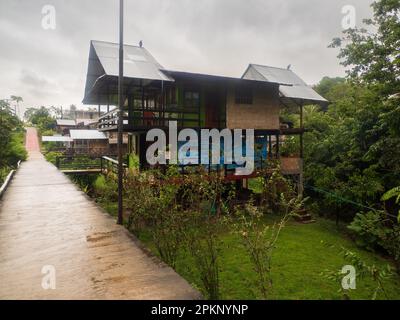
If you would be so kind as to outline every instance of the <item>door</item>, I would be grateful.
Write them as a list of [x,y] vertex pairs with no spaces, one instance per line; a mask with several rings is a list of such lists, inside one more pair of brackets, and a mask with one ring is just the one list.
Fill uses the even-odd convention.
[[219,128],[219,109],[221,106],[221,100],[220,96],[218,92],[206,92],[205,103],[205,127],[208,128]]

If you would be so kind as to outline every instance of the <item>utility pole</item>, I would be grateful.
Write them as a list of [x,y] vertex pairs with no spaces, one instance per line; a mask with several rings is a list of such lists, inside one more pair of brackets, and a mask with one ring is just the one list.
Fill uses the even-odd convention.
[[123,116],[124,114],[123,109],[124,105],[123,82],[123,58],[124,54],[123,49],[123,43],[124,39],[123,35],[124,7],[124,1],[120,0],[120,8],[119,41],[119,68],[118,91],[119,101],[118,120],[118,216],[117,223],[121,225],[123,224],[123,164],[123,125]]

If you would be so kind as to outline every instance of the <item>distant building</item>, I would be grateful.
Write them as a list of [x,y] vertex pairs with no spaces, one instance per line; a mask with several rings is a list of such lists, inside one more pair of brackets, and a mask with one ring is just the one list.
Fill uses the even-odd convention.
[[76,121],[72,119],[57,119],[56,122],[56,129],[57,133],[58,133],[65,136],[65,135],[69,135],[70,129],[75,129],[76,127]]
[[97,130],[76,129],[72,129],[70,132],[71,145],[70,147],[74,154],[83,154],[100,155],[109,154],[109,145],[107,136],[104,133]]
[[67,118],[75,120],[80,120],[84,119],[91,120],[98,120],[99,116],[100,116],[104,113],[97,110],[84,110],[78,109],[80,110],[76,110],[72,109],[74,110],[68,110],[64,111],[63,116],[63,118]]

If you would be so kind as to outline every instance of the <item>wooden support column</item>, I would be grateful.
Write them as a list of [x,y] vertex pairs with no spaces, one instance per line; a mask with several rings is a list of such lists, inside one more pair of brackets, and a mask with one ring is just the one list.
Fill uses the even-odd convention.
[[270,160],[272,157],[272,136],[270,135],[268,135],[268,152],[267,156]]
[[140,133],[138,138],[139,142],[138,150],[139,152],[139,161],[140,169],[142,170],[146,168],[147,167],[146,154],[146,134],[144,133]]
[[276,158],[279,159],[280,157],[280,136],[278,133],[276,136]]
[[142,121],[141,125],[144,125],[145,121],[143,118],[144,118],[145,110],[145,92],[143,84],[143,81],[141,81],[142,89],[141,101],[142,117]]
[[109,113],[110,109],[109,111],[110,103],[110,99],[109,84],[107,87],[107,113]]
[[161,126],[163,125],[162,120],[162,113],[164,109],[164,104],[165,104],[164,100],[165,92],[164,81],[161,81],[161,98],[159,102],[160,102],[160,106],[156,107],[157,108],[160,110],[158,114],[158,125]]
[[134,96],[130,95],[128,97],[128,125],[131,125],[132,124],[133,110],[133,97]]
[[304,150],[304,138],[303,140],[304,131],[303,133],[304,128],[303,103],[301,103],[300,106],[300,126],[301,130],[300,139],[300,170],[299,181],[298,190],[299,196],[303,197],[304,191],[304,177],[303,170],[304,164],[303,166]]
[[300,127],[302,131],[301,130],[300,139],[300,158],[303,158],[304,154],[304,149],[303,132],[304,128],[303,113],[303,104],[301,104],[300,107]]
[[197,142],[198,148],[198,164],[200,167],[201,163],[201,129],[199,128],[195,131],[197,131],[198,143]]

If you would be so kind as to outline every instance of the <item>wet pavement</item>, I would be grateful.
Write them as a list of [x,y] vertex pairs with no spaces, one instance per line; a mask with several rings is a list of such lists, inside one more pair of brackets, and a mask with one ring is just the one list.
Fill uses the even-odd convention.
[[174,271],[143,251],[135,238],[124,228],[115,224],[114,219],[100,209],[91,201],[64,175],[44,159],[40,152],[35,129],[28,129],[26,143],[30,158],[22,164],[0,203],[0,299],[194,299],[199,298],[199,293]]

